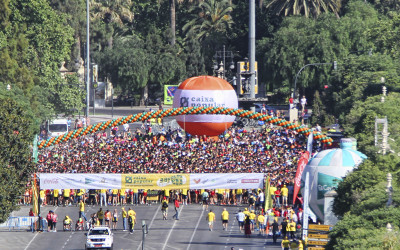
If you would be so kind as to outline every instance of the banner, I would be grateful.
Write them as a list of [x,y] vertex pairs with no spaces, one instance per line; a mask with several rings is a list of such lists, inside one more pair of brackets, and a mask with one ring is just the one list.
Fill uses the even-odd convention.
[[302,239],[305,240],[308,238],[308,227],[309,209],[309,184],[310,186],[309,179],[309,172],[307,172],[306,175],[304,191],[304,195],[303,200],[304,198],[303,209],[303,226]]
[[81,174],[77,173],[71,174],[61,174],[47,173],[45,174],[39,174],[40,180],[40,188],[43,189],[127,189],[148,189],[152,190],[175,189],[256,189],[264,187],[264,174],[260,173],[253,173],[215,174],[211,173],[201,174]]
[[178,88],[178,85],[164,85],[164,104],[167,105],[172,105],[173,103],[175,92]]
[[264,174],[260,173],[232,173],[228,174],[220,173],[207,173],[203,174],[190,174],[190,189],[252,189],[263,188]]
[[133,188],[142,189],[151,189],[155,190],[166,189],[189,189],[189,174],[122,174],[122,180],[121,184],[122,188],[126,188],[129,189]]
[[265,186],[265,190],[264,195],[265,196],[264,211],[266,211],[270,208],[272,208],[273,204],[272,204],[273,202],[271,198],[270,191],[270,177],[268,176],[266,180]]
[[294,187],[293,204],[295,203],[297,196],[298,193],[300,189],[302,173],[303,173],[304,169],[308,162],[309,156],[309,152],[307,151],[303,154],[302,154],[298,162],[298,167],[296,173]]
[[121,189],[121,174],[83,174],[77,173],[65,174],[47,173],[39,174],[40,182],[40,188],[43,189]]
[[35,175],[33,180],[32,183],[32,199],[33,209],[32,209],[35,216],[38,215],[39,215],[40,211],[39,200],[39,194],[37,186],[36,175]]

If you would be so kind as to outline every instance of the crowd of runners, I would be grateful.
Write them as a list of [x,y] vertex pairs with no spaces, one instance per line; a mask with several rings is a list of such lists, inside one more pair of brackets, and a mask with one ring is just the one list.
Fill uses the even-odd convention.
[[[207,218],[211,231],[216,217],[207,205],[244,205],[242,210],[233,216],[239,223],[240,230],[247,236],[256,231],[261,235],[270,234],[276,243],[277,236],[295,238],[296,225],[301,224],[301,208],[292,204],[294,180],[300,155],[305,152],[306,137],[293,131],[268,125],[251,131],[241,128],[230,128],[220,137],[203,137],[184,135],[182,130],[166,131],[155,135],[146,126],[133,132],[126,127],[120,131],[117,127],[111,129],[110,134],[104,132],[72,140],[41,151],[37,167],[38,173],[243,173],[263,173],[271,179],[271,188],[268,195],[261,190],[231,189],[190,190],[186,189],[176,190],[111,189],[87,190],[80,189],[48,190],[39,190],[41,206],[65,206],[85,204],[93,205],[121,207],[148,204],[155,202],[166,203],[175,208],[174,219],[179,219],[179,204],[184,205],[192,203],[202,204],[208,212]],[[28,185],[20,204],[32,204],[32,191]],[[266,195],[270,196],[274,207],[266,211],[262,210]],[[98,216],[103,217],[102,211],[83,218],[94,223],[100,221]],[[123,230],[127,230],[129,217],[126,212],[122,211]],[[225,209],[220,219],[225,230],[229,215]],[[111,216],[110,227],[115,227],[111,222],[118,212],[110,208],[107,213]],[[167,208],[163,207],[165,219]]]

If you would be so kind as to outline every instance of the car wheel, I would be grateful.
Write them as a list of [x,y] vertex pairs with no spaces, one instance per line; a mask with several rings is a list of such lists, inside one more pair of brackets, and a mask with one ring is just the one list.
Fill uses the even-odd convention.
[[113,250],[113,243],[109,249],[112,250]]

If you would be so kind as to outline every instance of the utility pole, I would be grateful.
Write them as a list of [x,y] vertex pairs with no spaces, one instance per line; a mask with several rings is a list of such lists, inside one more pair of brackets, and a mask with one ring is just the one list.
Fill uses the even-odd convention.
[[255,98],[255,0],[249,0],[249,60],[250,80],[250,98]]
[[86,111],[85,113],[86,117],[89,117],[89,108],[90,88],[90,44],[89,27],[90,23],[89,16],[89,0],[86,0],[87,13],[87,33],[86,40],[87,38],[86,45],[87,52],[86,55],[87,56],[86,63],[86,93]]

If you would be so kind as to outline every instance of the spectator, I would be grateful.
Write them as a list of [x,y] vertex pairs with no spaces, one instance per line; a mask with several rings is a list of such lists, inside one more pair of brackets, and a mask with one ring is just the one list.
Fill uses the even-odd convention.
[[307,104],[307,100],[305,96],[303,94],[303,96],[300,101],[300,103],[302,108],[301,112],[304,112],[305,108]]

